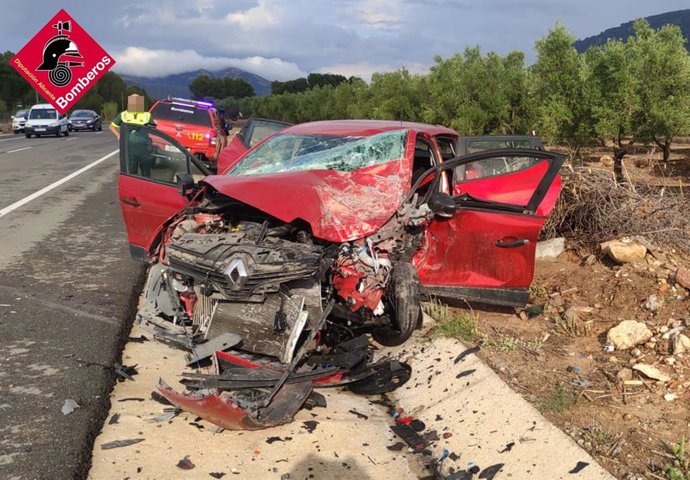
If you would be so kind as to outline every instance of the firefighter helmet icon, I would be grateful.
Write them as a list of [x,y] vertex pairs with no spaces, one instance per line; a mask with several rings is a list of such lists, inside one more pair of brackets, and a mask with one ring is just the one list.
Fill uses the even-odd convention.
[[79,51],[75,42],[71,41],[67,32],[71,32],[71,21],[59,21],[51,27],[56,29],[58,33],[47,42],[43,50],[43,63],[36,69],[39,71],[49,71],[49,79],[56,87],[62,87],[68,84],[72,77],[71,68],[84,66],[84,62],[76,61],[70,61],[71,58],[83,58]]

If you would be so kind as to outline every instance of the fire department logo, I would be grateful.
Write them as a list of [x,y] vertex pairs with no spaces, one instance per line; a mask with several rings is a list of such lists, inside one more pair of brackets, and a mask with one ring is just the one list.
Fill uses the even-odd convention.
[[50,103],[61,113],[66,113],[116,62],[93,39],[87,32],[83,30],[65,10],[60,10],[10,61],[11,65]]

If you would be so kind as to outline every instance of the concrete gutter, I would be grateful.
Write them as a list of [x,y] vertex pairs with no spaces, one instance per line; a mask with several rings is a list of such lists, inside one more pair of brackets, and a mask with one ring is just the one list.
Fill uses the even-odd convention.
[[[156,342],[128,343],[122,357],[126,365],[137,364],[139,372],[134,381],[119,382],[111,396],[111,415],[120,414],[119,423],[105,426],[96,440],[89,478],[209,478],[210,472],[224,472],[227,478],[404,479],[420,478],[429,474],[422,464],[431,458],[416,454],[390,451],[386,447],[400,441],[390,430],[393,420],[384,407],[340,389],[319,390],[327,396],[328,408],[299,411],[293,423],[263,431],[247,432],[218,431],[215,426],[184,413],[168,422],[152,423],[147,420],[162,413],[164,406],[150,399],[150,393],[161,376],[174,387],[184,364],[184,353]],[[437,441],[431,449],[434,458],[439,458],[445,448],[459,456],[456,460],[446,459],[443,468],[444,475],[474,465],[482,469],[501,463],[505,465],[494,479],[614,479],[596,461],[501,380],[492,370],[472,354],[455,364],[454,359],[467,348],[457,340],[439,339],[431,344],[418,331],[406,347],[381,351],[407,360],[413,368],[414,375],[407,385],[389,395],[393,401],[426,424],[426,431],[451,432],[451,437]],[[110,450],[100,450],[103,443],[128,438],[144,438],[140,444]],[[182,470],[175,465],[186,456],[196,465],[193,470]],[[302,422],[319,421],[315,431],[309,433]],[[578,473],[569,473],[579,462],[589,464]],[[476,371],[458,380],[456,375],[469,370]],[[368,416],[367,420],[356,416],[351,410]],[[509,443],[515,443],[510,450],[500,453]],[[270,437],[281,437],[271,443],[267,443]],[[133,337],[141,333],[134,327]]]

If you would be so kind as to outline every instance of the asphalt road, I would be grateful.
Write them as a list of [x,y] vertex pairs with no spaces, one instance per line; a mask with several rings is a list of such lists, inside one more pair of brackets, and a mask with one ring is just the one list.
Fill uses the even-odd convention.
[[[60,479],[83,478],[88,471],[93,439],[102,426],[108,407],[108,394],[115,380],[111,367],[119,358],[133,315],[136,298],[143,279],[143,266],[130,259],[117,197],[118,154],[102,159],[117,149],[116,141],[108,131],[75,133],[63,138],[26,138],[22,136],[0,136],[0,323],[0,479]],[[74,399],[81,406],[68,416],[60,411],[66,399]],[[101,162],[65,181],[66,177],[97,161]]]

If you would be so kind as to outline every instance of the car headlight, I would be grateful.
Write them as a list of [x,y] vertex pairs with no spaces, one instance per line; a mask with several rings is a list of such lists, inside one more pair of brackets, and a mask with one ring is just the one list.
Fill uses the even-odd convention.
[[87,122],[85,123],[89,124],[93,123],[93,120],[87,120]]

